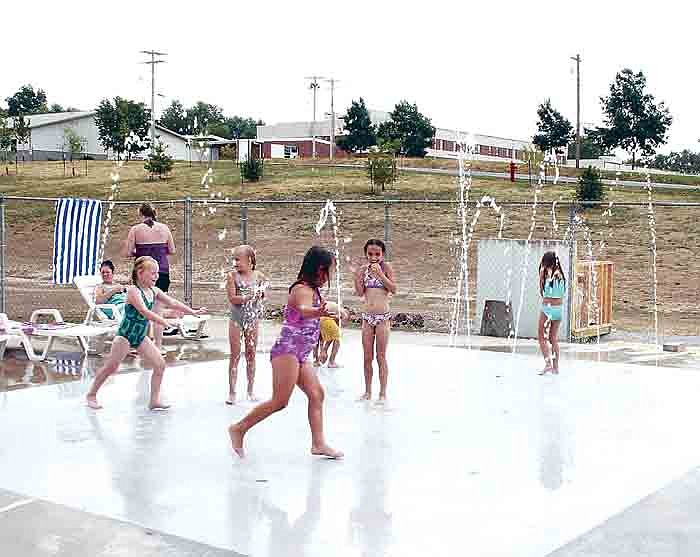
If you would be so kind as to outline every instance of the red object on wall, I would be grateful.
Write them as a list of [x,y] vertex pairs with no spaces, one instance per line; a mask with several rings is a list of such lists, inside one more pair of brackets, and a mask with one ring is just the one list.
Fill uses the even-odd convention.
[[511,161],[509,167],[510,165],[510,180],[511,182],[515,182],[515,174],[516,166],[515,162]]

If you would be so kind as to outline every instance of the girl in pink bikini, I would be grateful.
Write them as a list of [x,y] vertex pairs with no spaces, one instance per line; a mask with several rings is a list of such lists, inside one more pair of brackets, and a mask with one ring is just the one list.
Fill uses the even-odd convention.
[[326,249],[314,246],[305,255],[297,280],[290,286],[288,299],[284,312],[284,322],[279,336],[271,350],[271,360],[273,372],[273,391],[271,399],[258,405],[240,421],[228,427],[233,450],[239,457],[244,458],[243,439],[249,429],[272,414],[286,407],[295,385],[299,386],[308,398],[308,416],[312,439],[311,454],[342,459],[343,453],[327,446],[323,431],[323,408],[324,392],[308,358],[317,344],[320,330],[320,318],[326,316],[335,317],[334,305],[322,299],[319,289],[329,282],[331,269],[335,263],[333,255]]
[[362,316],[362,338],[364,357],[364,369],[365,391],[360,400],[371,400],[372,394],[373,362],[376,346],[376,359],[378,364],[380,385],[379,402],[385,402],[388,376],[388,367],[386,357],[386,351],[389,337],[391,315],[389,311],[389,302],[390,294],[396,294],[396,285],[393,268],[384,258],[386,250],[384,242],[378,239],[369,239],[364,246],[364,251],[367,263],[359,267],[355,274],[355,291],[358,296],[364,297],[365,304]]

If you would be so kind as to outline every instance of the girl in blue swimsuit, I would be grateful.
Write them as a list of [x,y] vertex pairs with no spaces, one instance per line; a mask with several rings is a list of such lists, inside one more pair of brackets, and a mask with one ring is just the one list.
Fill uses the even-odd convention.
[[149,408],[153,410],[161,410],[169,408],[160,401],[160,389],[165,367],[165,361],[159,350],[147,335],[148,327],[151,321],[169,327],[171,323],[158,314],[152,311],[154,303],[158,301],[165,306],[185,314],[196,315],[206,313],[206,307],[195,310],[163,293],[159,288],[154,286],[158,278],[159,267],[157,262],[149,256],[143,256],[136,259],[132,273],[133,286],[128,288],[123,320],[113,341],[111,350],[102,368],[97,372],[92,385],[86,396],[87,405],[95,410],[103,408],[97,403],[97,392],[110,375],[115,373],[131,349],[136,349],[143,359],[153,366]]
[[[562,316],[562,306],[566,284],[565,276],[559,260],[555,252],[549,251],[543,255],[539,269],[539,290],[542,297],[542,304],[538,327],[538,336],[540,348],[545,360],[545,366],[539,375],[548,373],[559,374],[559,355],[558,331]],[[549,349],[551,344],[551,356]]]

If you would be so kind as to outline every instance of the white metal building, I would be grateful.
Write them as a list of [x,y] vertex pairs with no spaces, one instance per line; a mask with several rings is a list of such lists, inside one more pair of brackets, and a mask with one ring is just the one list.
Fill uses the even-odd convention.
[[[60,160],[70,151],[65,144],[65,129],[71,129],[84,140],[83,154],[95,159],[108,159],[111,155],[100,143],[98,130],[94,117],[96,111],[83,111],[81,112],[70,112],[28,115],[24,118],[29,122],[30,136],[29,142],[25,144],[18,144],[18,155],[37,160]],[[166,145],[167,153],[176,160],[200,160],[200,143],[205,145],[202,156],[203,160],[208,160],[212,153],[212,149],[205,142],[206,138],[188,138],[156,124],[156,137]]]

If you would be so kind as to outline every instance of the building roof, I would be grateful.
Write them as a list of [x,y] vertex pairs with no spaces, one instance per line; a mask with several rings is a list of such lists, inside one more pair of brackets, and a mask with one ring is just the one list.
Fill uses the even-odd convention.
[[[94,115],[96,111],[79,111],[77,112],[45,113],[41,114],[35,114],[25,115],[25,120],[28,120],[30,129],[32,129],[48,125],[65,122],[77,119],[80,119]],[[14,124],[14,118],[9,118],[8,122],[12,127]]]

